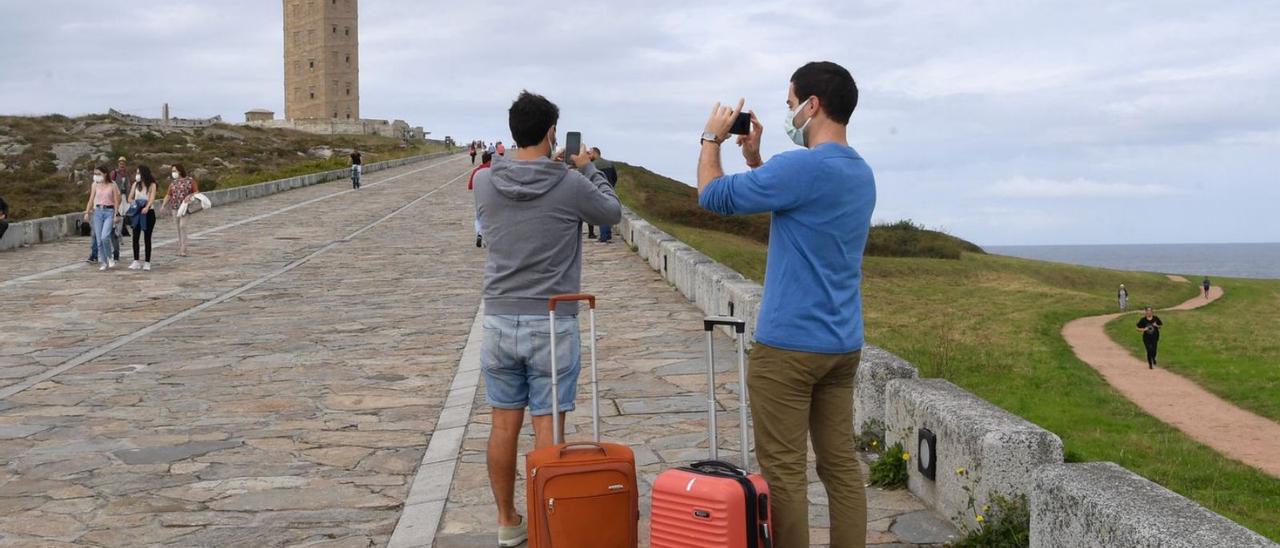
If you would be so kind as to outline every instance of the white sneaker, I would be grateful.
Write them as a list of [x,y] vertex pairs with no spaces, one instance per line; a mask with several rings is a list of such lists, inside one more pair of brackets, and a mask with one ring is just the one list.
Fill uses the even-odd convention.
[[107,268],[110,269],[114,269],[116,265],[116,261],[113,260],[109,260],[107,264]]
[[137,260],[134,260],[128,268],[128,269],[133,270],[137,270],[141,268],[142,266],[142,262]]
[[106,263],[102,263],[98,269],[100,271],[105,271],[108,269],[108,265]]
[[151,266],[150,262],[144,262],[142,268],[142,270],[146,271],[150,271],[151,270]]

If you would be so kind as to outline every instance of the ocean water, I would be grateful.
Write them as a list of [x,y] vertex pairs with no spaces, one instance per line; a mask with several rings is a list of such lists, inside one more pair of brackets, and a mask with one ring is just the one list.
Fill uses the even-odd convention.
[[1245,244],[1167,244],[1000,246],[984,247],[989,253],[1056,262],[1116,269],[1179,274],[1190,276],[1193,282],[1198,282],[1203,275],[1213,276],[1280,279],[1280,243],[1249,243]]

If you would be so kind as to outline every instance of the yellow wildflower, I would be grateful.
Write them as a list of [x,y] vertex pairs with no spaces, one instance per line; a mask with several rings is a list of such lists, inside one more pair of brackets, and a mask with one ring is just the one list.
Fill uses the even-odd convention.
[[876,440],[872,440],[870,445],[874,447],[878,445],[878,443]]
[[990,510],[990,506],[988,505],[984,505],[983,508],[983,512],[989,512]]
[[977,515],[975,519],[979,523],[984,523],[985,519],[983,515]]
[[902,456],[903,460],[909,460],[910,458],[910,453],[908,452],[904,452]]
[[967,471],[963,468],[957,468],[956,470],[956,474],[959,475],[964,475],[966,472]]

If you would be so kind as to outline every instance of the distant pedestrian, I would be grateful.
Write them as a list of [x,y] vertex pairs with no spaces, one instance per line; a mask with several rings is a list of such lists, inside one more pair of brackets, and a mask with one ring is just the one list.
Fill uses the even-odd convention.
[[174,164],[171,173],[171,181],[162,205],[162,209],[176,217],[176,223],[179,245],[178,256],[187,257],[187,216],[177,216],[181,204],[188,202],[195,193],[199,192],[198,183],[192,178],[188,176],[185,167],[180,164]]
[[7,204],[1,196],[0,198],[0,239],[2,239],[9,226],[8,217],[9,210]]
[[469,149],[469,153],[471,160],[471,164],[474,165],[475,163],[477,152],[477,144],[473,141],[470,145]]
[[1137,329],[1142,333],[1143,341],[1146,350],[1147,362],[1150,369],[1158,365],[1157,356],[1157,351],[1160,335],[1160,329],[1163,325],[1159,317],[1154,315],[1152,307],[1149,306],[1145,308],[1145,315],[1137,322]]
[[[119,230],[124,227],[113,222],[110,232],[109,238],[111,251],[109,257],[114,262],[119,262],[120,236]],[[106,173],[106,180],[116,185],[119,196],[123,197],[127,192],[127,186],[123,187],[115,180],[118,171],[122,170],[125,163],[125,158],[121,157],[118,163],[119,167]],[[91,242],[91,249],[88,262],[93,263],[98,263],[99,259],[99,248],[96,235]],[[91,188],[90,195],[94,194]],[[120,203],[116,203],[118,208]]]
[[487,148],[486,150],[492,155],[496,155],[497,153],[497,149],[494,143],[490,143]]
[[102,260],[99,270],[103,271],[115,267],[116,261],[112,259],[111,248],[111,243],[114,232],[114,224],[120,213],[116,207],[120,202],[120,192],[114,183],[108,179],[109,169],[104,166],[99,166],[94,172],[89,198],[85,209],[84,218],[86,222],[90,222],[92,227],[94,240],[97,244],[98,253]]
[[350,156],[351,168],[351,177],[353,189],[359,190],[361,185],[362,167],[362,158],[361,153],[357,150],[353,150]]
[[[591,150],[592,163],[605,175],[609,182],[610,186],[616,190],[618,179],[618,174],[614,164],[610,161],[603,158],[599,147],[592,147]],[[612,237],[611,225],[601,225],[598,242],[603,243],[611,243]]]
[[[128,269],[151,271],[152,247],[152,237],[157,218],[154,207],[158,188],[157,182],[148,165],[139,165],[135,177],[135,181],[130,190],[128,200],[131,205],[130,210],[134,211],[131,221],[134,229],[132,236],[133,261]],[[140,236],[145,246],[145,254],[140,261]]]
[[1202,281],[1202,287],[1205,300],[1208,299],[1211,285],[1209,277],[1205,276]]
[[[132,173],[127,168],[127,158],[121,155],[118,159],[117,169],[112,170],[109,176],[110,180],[115,183],[120,192],[122,197],[128,195],[130,189],[131,177]],[[131,235],[128,230],[129,220],[127,215],[123,215],[129,208],[123,207],[121,222],[119,228],[119,237],[127,237]],[[117,242],[114,251],[114,259],[119,262],[119,246]],[[115,240],[118,242],[119,238]]]
[[[486,151],[482,156],[482,163],[473,170],[469,179],[468,186],[468,190],[474,190],[474,183],[476,175],[480,171],[491,167],[492,155]],[[475,244],[477,248],[483,247],[483,240],[480,219],[477,211],[474,222],[476,237]]]
[[1120,311],[1127,311],[1128,298],[1129,294],[1124,284],[1120,284],[1117,296],[1118,296],[1118,299]]

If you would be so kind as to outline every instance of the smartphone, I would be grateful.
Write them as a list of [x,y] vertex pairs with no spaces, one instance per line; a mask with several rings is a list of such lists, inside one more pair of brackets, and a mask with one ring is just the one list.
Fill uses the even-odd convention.
[[729,131],[730,134],[739,135],[745,135],[749,134],[751,126],[751,114],[747,112],[740,112]]
[[567,132],[566,137],[564,160],[567,164],[573,165],[572,156],[580,154],[581,144],[581,132]]

